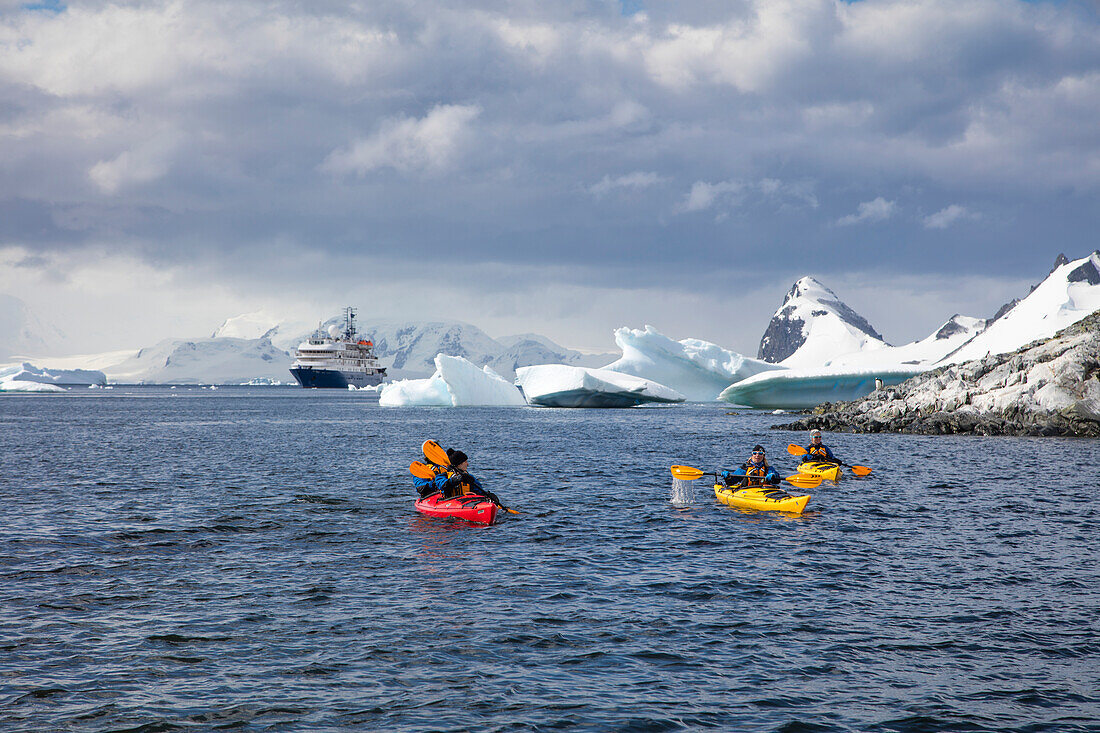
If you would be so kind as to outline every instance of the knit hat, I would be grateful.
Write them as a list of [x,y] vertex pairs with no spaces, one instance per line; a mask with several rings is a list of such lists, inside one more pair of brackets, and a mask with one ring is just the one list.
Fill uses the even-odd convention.
[[448,449],[447,452],[452,466],[457,466],[467,461],[468,457],[465,453],[460,450],[456,450]]
[[813,429],[809,431],[811,436],[821,436],[822,434],[820,429]]
[[761,452],[761,453],[765,452],[764,448],[760,445],[756,445],[753,449],[754,452]]

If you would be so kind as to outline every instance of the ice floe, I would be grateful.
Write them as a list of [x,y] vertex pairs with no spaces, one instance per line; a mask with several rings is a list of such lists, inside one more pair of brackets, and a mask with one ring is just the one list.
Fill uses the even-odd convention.
[[685,401],[686,397],[679,392],[656,382],[613,370],[578,367],[556,364],[523,367],[516,369],[517,380],[528,402],[533,405],[549,407],[630,407],[648,403],[675,403]]

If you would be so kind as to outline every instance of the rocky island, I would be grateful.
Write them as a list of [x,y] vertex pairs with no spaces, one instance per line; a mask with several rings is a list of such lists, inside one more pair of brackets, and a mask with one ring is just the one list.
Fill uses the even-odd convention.
[[1014,351],[930,370],[895,386],[878,389],[866,397],[851,402],[823,403],[803,418],[774,429],[812,429],[860,433],[889,432],[924,434],[961,434],[1100,437],[1100,309],[1048,339],[1034,342]]

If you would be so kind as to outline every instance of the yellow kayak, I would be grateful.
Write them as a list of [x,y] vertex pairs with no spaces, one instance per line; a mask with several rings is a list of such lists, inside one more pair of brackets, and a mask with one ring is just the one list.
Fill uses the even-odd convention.
[[807,462],[801,463],[798,467],[798,472],[804,476],[819,477],[825,480],[835,481],[839,480],[841,473],[840,465],[827,462]]
[[810,495],[793,496],[775,487],[748,488],[742,489],[717,484],[714,486],[716,497],[719,502],[734,507],[768,511],[780,511],[801,514],[810,499]]

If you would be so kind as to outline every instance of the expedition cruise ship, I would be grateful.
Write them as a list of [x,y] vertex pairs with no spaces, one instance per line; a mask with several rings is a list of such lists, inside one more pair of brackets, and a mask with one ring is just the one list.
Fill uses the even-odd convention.
[[375,386],[381,383],[386,376],[386,369],[380,365],[375,355],[372,341],[358,339],[354,323],[356,314],[354,308],[348,307],[344,309],[344,327],[342,331],[336,324],[329,326],[327,333],[319,328],[315,333],[297,347],[290,372],[303,388],[339,388]]

